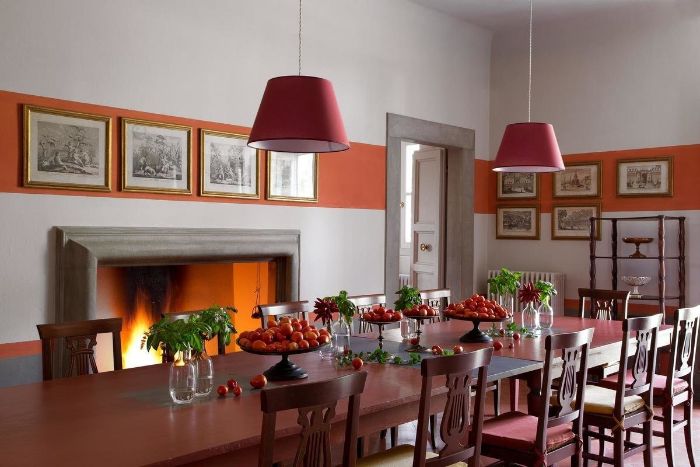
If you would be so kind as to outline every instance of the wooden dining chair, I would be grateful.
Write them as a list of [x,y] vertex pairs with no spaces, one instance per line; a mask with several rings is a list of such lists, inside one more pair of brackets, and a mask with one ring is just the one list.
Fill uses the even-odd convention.
[[[492,347],[446,357],[426,358],[421,363],[422,384],[415,445],[402,445],[359,459],[357,465],[363,467],[408,465],[419,466],[434,466],[465,465],[467,461],[480,466],[480,453],[482,426],[484,422],[484,403],[488,370],[493,351]],[[445,385],[447,389],[447,397],[440,429],[440,436],[445,446],[436,454],[427,452],[429,414],[433,411],[431,405],[433,382],[435,377],[445,377]],[[471,413],[472,386],[476,386],[473,418]]]
[[[645,466],[652,465],[652,435],[654,379],[658,342],[657,335],[664,315],[658,314],[646,317],[630,318],[623,321],[623,338],[620,359],[620,375],[627,375],[632,338],[636,336],[636,349],[633,356],[629,384],[626,378],[618,378],[614,389],[598,386],[588,386],[584,408],[584,458],[600,462],[609,463],[622,467],[624,459],[643,451]],[[635,444],[625,439],[625,434],[629,429],[642,425],[643,439],[642,444]],[[614,458],[609,458],[604,455],[604,442],[613,442]],[[598,455],[591,453],[589,447],[590,438],[596,439],[600,442]],[[612,430],[612,436],[606,435],[606,430]],[[596,427],[598,431],[593,431],[591,427]]]
[[[386,296],[383,294],[372,294],[370,295],[357,295],[348,297],[348,300],[352,302],[356,307],[356,314],[360,317],[363,313],[368,312],[377,307],[382,306],[386,306]],[[359,332],[362,333],[370,332],[370,325],[363,321],[359,321]]]
[[[654,420],[663,421],[663,431],[653,431],[653,435],[664,439],[664,444],[667,460],[669,466],[675,465],[673,446],[673,433],[683,428],[685,437],[687,455],[692,466],[696,466],[692,436],[692,425],[693,381],[697,350],[698,334],[700,327],[700,306],[675,310],[674,316],[674,325],[670,350],[670,358],[666,374],[655,374],[653,382],[653,393],[655,404],[662,408],[662,415],[655,415]],[[614,375],[601,381],[600,385],[615,390],[619,386],[618,375]],[[678,420],[674,417],[675,408],[683,405],[683,417]],[[625,377],[627,385],[632,385],[634,381],[632,370],[628,370]],[[631,432],[641,432],[642,430],[631,428]]]
[[[595,289],[578,288],[579,300],[579,316],[583,318],[613,320],[623,320],[627,318],[630,291]],[[585,306],[588,302],[588,307]]]
[[[431,289],[427,290],[424,290],[419,293],[422,301],[438,313],[436,320],[440,321],[445,319],[443,312],[449,303],[451,298],[451,289]],[[434,323],[434,320],[430,321]]]
[[299,301],[295,302],[287,302],[271,304],[258,305],[257,309],[261,322],[261,327],[266,328],[269,317],[273,317],[275,318],[282,316],[293,316],[299,319],[307,319],[307,315],[310,310],[308,301]]
[[260,394],[263,417],[258,467],[272,467],[274,460],[275,432],[277,412],[298,409],[298,422],[301,427],[299,442],[293,463],[293,467],[329,467],[333,465],[331,453],[331,423],[335,415],[338,400],[349,399],[346,420],[342,466],[347,467],[355,466],[357,457],[356,444],[359,419],[360,398],[365,386],[367,373],[363,371],[351,373],[335,379],[299,385],[285,386],[263,390]]
[[[547,336],[545,342],[546,350],[542,383],[543,390],[536,410],[537,416],[515,411],[484,421],[482,437],[482,454],[509,463],[537,467],[548,466],[570,458],[572,466],[581,466],[581,441],[583,414],[582,407],[586,392],[589,347],[595,330],[591,328],[576,332],[551,335]],[[556,377],[558,381],[556,388],[553,383]],[[561,363],[561,373],[557,370]]]
[[98,372],[94,354],[97,334],[106,333],[112,333],[113,366],[115,370],[122,370],[121,336],[122,318],[110,318],[55,324],[39,324],[37,328],[42,347],[42,365],[43,381],[53,380],[53,362],[55,346],[58,339],[64,339],[66,349],[69,354],[69,367],[63,371],[63,377],[69,377],[74,375],[85,375]]

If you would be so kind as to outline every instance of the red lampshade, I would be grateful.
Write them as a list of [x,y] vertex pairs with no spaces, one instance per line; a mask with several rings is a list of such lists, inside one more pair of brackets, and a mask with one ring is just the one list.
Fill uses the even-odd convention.
[[552,124],[532,122],[509,124],[506,128],[494,164],[493,171],[508,172],[554,172],[564,170],[564,165]]
[[316,77],[295,75],[272,78],[268,82],[247,144],[253,148],[283,152],[318,153],[344,151],[350,147],[331,81]]

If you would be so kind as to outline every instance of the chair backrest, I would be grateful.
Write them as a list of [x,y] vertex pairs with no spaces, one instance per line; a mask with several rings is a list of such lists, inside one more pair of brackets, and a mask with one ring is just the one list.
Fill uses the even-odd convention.
[[300,319],[307,319],[307,314],[310,310],[308,301],[299,301],[295,302],[288,302],[272,304],[258,305],[257,309],[261,320],[261,327],[266,329],[268,317],[287,316],[294,316]]
[[352,302],[357,308],[357,313],[361,315],[362,313],[370,311],[377,306],[386,306],[386,296],[383,294],[373,294],[369,295],[363,295],[351,296],[347,299]]
[[[632,379],[631,385],[627,383],[627,378],[623,377],[618,378],[618,383],[614,416],[621,420],[624,413],[624,398],[635,395],[642,397],[647,407],[653,407],[653,381],[656,365],[658,338],[658,331],[663,319],[662,313],[650,316],[633,318],[629,318],[623,321],[623,338],[620,361],[620,375],[626,375],[629,367],[628,359],[632,357],[631,373]],[[636,337],[636,347],[634,355],[630,355],[631,337]]]
[[259,467],[272,467],[274,459],[276,412],[294,409],[298,410],[298,422],[301,427],[300,440],[293,463],[293,467],[329,467],[333,465],[331,457],[331,422],[335,415],[335,410],[338,400],[349,398],[347,414],[342,466],[346,467],[355,466],[357,455],[356,445],[359,414],[360,396],[364,389],[367,373],[363,371],[351,373],[335,379],[325,381],[267,389],[261,392],[261,409],[263,413],[263,419],[259,457]]
[[[627,318],[628,305],[630,296],[630,291],[579,288],[579,317],[584,318],[614,320],[623,320]],[[586,313],[586,303],[590,303],[588,311]]]
[[[585,389],[587,381],[589,348],[593,337],[594,329],[590,328],[575,332],[556,334],[547,336],[545,342],[546,355],[542,385],[543,389],[542,405],[537,428],[535,448],[540,456],[547,452],[547,430],[552,427],[571,422],[574,434],[579,437],[582,435],[583,412],[582,408],[585,398]],[[555,358],[562,361],[561,372],[555,375],[556,369],[554,368]],[[552,397],[553,392],[552,383],[556,378],[559,382],[556,397]]]
[[700,305],[690,308],[684,308],[676,310],[674,314],[674,325],[671,346],[671,362],[670,375],[667,379],[666,394],[673,396],[674,379],[679,378],[684,379],[688,384],[688,390],[693,389],[693,378],[696,359],[698,340],[698,334],[700,331]]
[[426,304],[435,310],[438,314],[438,316],[443,316],[443,311],[449,303],[451,299],[451,289],[431,289],[421,291],[420,294],[421,300]]
[[63,376],[84,375],[98,372],[94,354],[94,348],[97,334],[106,333],[112,333],[112,345],[114,370],[122,370],[121,336],[122,318],[110,318],[55,324],[39,324],[37,328],[42,346],[42,372],[44,381],[53,379],[53,353],[57,339],[64,339],[66,348],[69,353],[69,368],[64,369]]
[[[451,356],[424,359],[421,363],[422,385],[413,465],[434,467],[451,465],[455,463],[472,459],[475,466],[479,464],[481,439],[484,411],[484,404],[488,367],[490,363],[493,349],[489,348]],[[430,405],[433,382],[433,377],[445,376],[448,392],[439,433],[444,445],[437,457],[426,460],[429,417],[431,412]],[[475,372],[477,373],[476,384],[476,396],[473,419],[470,424],[471,395]]]

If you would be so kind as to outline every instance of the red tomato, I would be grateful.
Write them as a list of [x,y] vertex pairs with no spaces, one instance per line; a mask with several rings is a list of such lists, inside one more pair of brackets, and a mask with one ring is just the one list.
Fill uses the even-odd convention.
[[442,355],[443,353],[443,349],[438,345],[434,345],[431,350],[432,350],[433,355]]
[[519,333],[515,332],[514,331],[512,338],[516,341],[520,340],[521,336]]
[[280,325],[280,332],[285,336],[290,336],[293,332],[294,331],[292,325],[289,323],[285,322]]
[[413,345],[419,345],[419,339],[418,337],[414,337],[410,339],[410,343]]
[[253,350],[258,351],[263,351],[265,350],[267,346],[265,342],[261,340],[258,340],[253,342],[252,346],[251,346]]
[[240,396],[242,392],[242,388],[240,386],[236,386],[232,391],[235,397]]
[[267,380],[265,376],[261,374],[255,376],[250,380],[250,384],[253,388],[258,389],[262,388],[263,387],[267,384]]
[[326,344],[330,342],[330,337],[327,335],[320,335],[317,340],[319,344]]
[[454,354],[458,354],[463,353],[464,349],[461,345],[455,345],[454,347],[453,345],[453,350]]
[[394,313],[394,320],[397,321],[401,321],[399,320],[403,319],[403,314],[399,311],[398,311]]
[[315,348],[319,347],[319,342],[314,338],[315,339],[310,339],[308,340],[310,349],[311,348]]
[[502,342],[495,340],[493,342],[493,349],[497,351],[502,349],[503,347],[503,346]]
[[265,344],[269,344],[273,342],[274,338],[273,334],[270,332],[265,332],[261,337],[261,341],[265,343]]
[[247,339],[250,333],[250,331],[243,331],[243,332],[239,334],[239,339]]
[[306,331],[308,332],[304,333],[304,339],[309,340],[309,341],[317,338],[316,332],[315,334],[313,331]]
[[288,343],[286,349],[289,351],[295,351],[299,349],[298,343],[293,341]]
[[329,331],[327,329],[323,328],[318,331],[319,336],[320,335],[330,335]]
[[305,319],[301,320],[299,322],[302,326],[302,328],[307,327],[309,324],[309,322]]
[[294,342],[299,342],[304,339],[302,338],[304,337],[302,333],[298,331],[294,331],[291,336],[291,340]]
[[309,342],[306,340],[303,339],[298,342],[299,349],[303,349],[301,350],[307,349],[310,347]]
[[261,333],[255,331],[251,333],[250,333],[248,337],[251,342],[254,342],[260,339],[261,337]]
[[299,323],[297,322],[292,324],[292,328],[294,332],[298,332],[302,330],[302,325]]
[[355,370],[359,370],[363,365],[363,363],[364,363],[362,359],[358,357],[355,357],[352,361],[352,365]]
[[229,379],[227,382],[227,387],[232,390],[236,387],[238,386],[238,382],[234,379]]
[[250,342],[247,338],[242,338],[240,339],[239,339],[238,343],[240,347],[247,348],[249,347],[251,343]]
[[219,385],[217,389],[217,392],[220,397],[225,397],[228,392],[228,390],[227,386],[223,385]]

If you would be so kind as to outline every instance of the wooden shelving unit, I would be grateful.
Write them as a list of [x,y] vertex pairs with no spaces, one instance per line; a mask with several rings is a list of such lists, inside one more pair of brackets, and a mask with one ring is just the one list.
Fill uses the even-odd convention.
[[[658,301],[659,311],[665,316],[666,300],[677,301],[679,308],[683,308],[685,304],[686,287],[685,280],[686,273],[685,268],[685,217],[679,217],[660,215],[658,216],[626,217],[594,217],[590,219],[591,226],[590,231],[590,288],[596,288],[596,262],[599,258],[612,260],[611,276],[612,289],[618,290],[618,261],[639,260],[658,260],[658,295],[650,295],[634,296],[635,300]],[[641,257],[619,256],[618,241],[618,224],[622,222],[654,222],[658,223],[657,238],[658,252],[656,256]],[[611,222],[611,255],[600,256],[596,254],[596,225],[600,224],[602,230],[602,222]],[[678,222],[678,256],[665,256],[666,240],[666,222]],[[671,296],[666,294],[666,273],[668,261],[676,261],[678,269],[678,295]]]

